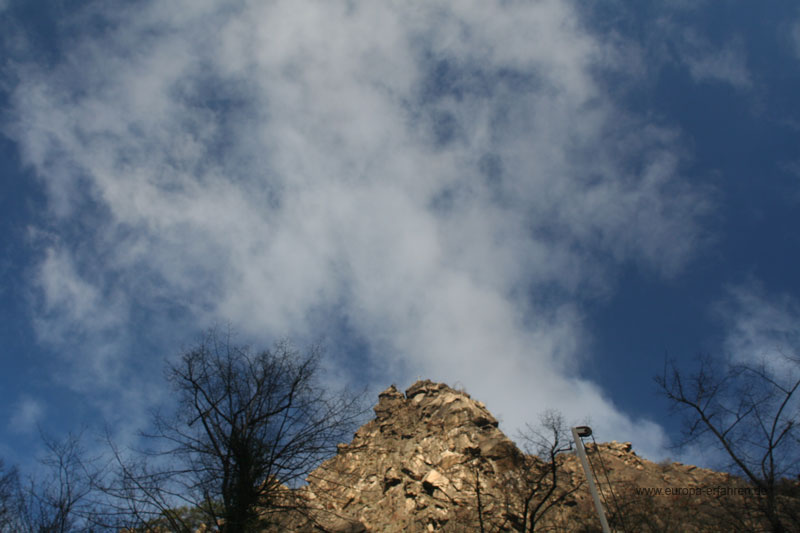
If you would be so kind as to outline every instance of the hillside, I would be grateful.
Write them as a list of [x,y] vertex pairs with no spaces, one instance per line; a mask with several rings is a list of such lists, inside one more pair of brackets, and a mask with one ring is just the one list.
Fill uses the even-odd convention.
[[[554,471],[544,459],[523,453],[498,427],[498,422],[482,403],[471,398],[467,393],[428,380],[416,382],[403,394],[393,386],[382,392],[374,409],[375,417],[359,429],[350,444],[340,444],[336,455],[322,464],[308,478],[308,486],[301,490],[312,511],[305,517],[295,517],[280,527],[302,531],[372,532],[433,531],[521,531],[531,529],[530,512],[539,504],[536,531],[601,531],[579,461],[572,451],[556,455]],[[638,456],[629,443],[587,444],[587,452],[596,469],[604,465],[609,480],[598,470],[612,528],[622,531],[690,531],[751,529],[754,524],[745,504],[756,496],[728,494],[749,490],[733,476],[680,463],[654,463]],[[542,515],[541,511],[555,501],[555,505]]]

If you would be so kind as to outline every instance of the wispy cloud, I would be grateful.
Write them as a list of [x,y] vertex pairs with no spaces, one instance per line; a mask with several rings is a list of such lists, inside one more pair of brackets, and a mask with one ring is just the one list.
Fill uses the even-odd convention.
[[654,17],[647,25],[647,34],[641,42],[626,43],[630,49],[629,56],[643,73],[648,73],[652,79],[657,79],[659,71],[669,65],[684,69],[696,84],[727,84],[740,91],[747,91],[753,89],[754,85],[753,75],[748,65],[747,51],[742,36],[734,32],[730,32],[719,38],[712,40],[699,30],[699,24],[695,24],[680,11],[691,11],[700,7],[696,2],[685,6],[680,2],[671,2],[654,8]]
[[43,404],[38,400],[28,395],[23,395],[16,403],[8,423],[8,428],[15,433],[31,433],[36,431],[37,425],[44,415],[45,411]]
[[771,294],[758,282],[752,281],[745,284],[731,287],[726,298],[718,303],[715,310],[727,328],[724,345],[727,357],[734,363],[754,365],[765,364],[767,368],[783,376],[796,373],[797,361],[800,356],[800,304],[793,298],[785,294]]
[[[341,321],[368,346],[369,375],[380,381],[423,375],[464,385],[513,427],[554,404],[575,420],[588,414],[616,438],[638,438],[640,449],[658,450],[664,435],[654,423],[627,418],[589,381],[576,377],[588,345],[579,303],[612,291],[618,266],[629,263],[668,277],[681,271],[703,238],[697,220],[708,210],[707,200],[681,177],[679,136],[617,107],[593,82],[596,68],[625,69],[609,62],[611,45],[587,34],[570,3],[429,2],[420,4],[358,2],[246,3],[236,8],[190,1],[137,4],[135,16],[124,4],[106,8],[113,30],[79,33],[54,69],[25,65],[13,97],[15,122],[8,126],[50,196],[57,242],[46,249],[37,275],[39,335],[90,327],[99,339],[178,322],[172,337],[192,330],[187,323],[229,322],[255,340],[285,335],[308,339],[325,332],[335,345]],[[131,362],[133,349],[97,355],[94,373],[113,374],[111,361]]]
[[752,78],[747,65],[744,47],[740,41],[732,39],[723,45],[714,45],[706,40],[690,29],[681,32],[681,37],[676,43],[680,59],[687,67],[693,79],[698,82],[716,82],[729,84],[739,89],[749,89],[752,85]]

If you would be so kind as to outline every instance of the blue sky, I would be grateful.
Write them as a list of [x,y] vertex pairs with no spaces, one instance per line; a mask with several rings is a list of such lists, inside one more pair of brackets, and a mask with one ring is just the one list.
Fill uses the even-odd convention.
[[[322,339],[328,351],[326,381],[382,389],[393,382],[404,388],[420,376],[463,386],[498,416],[509,434],[546,408],[560,408],[571,422],[590,422],[601,440],[632,440],[636,449],[653,459],[667,455],[679,427],[652,384],[667,355],[689,368],[701,351],[724,363],[798,353],[800,239],[800,10],[790,1],[742,7],[738,2],[416,2],[77,2],[0,1],[2,68],[0,131],[1,289],[0,457],[24,464],[38,445],[38,427],[51,434],[109,426],[122,441],[146,423],[148,410],[171,400],[161,374],[164,358],[175,356],[209,326],[231,324],[242,341],[261,347],[287,336],[300,347]],[[703,461],[696,449],[687,458]]]

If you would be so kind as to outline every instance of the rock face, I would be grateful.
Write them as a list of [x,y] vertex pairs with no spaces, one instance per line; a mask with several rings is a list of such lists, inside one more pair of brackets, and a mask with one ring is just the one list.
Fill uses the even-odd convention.
[[[498,422],[481,402],[475,401],[467,393],[427,380],[415,383],[404,394],[392,386],[379,395],[379,402],[374,408],[375,418],[360,428],[350,444],[340,444],[336,455],[319,466],[308,478],[308,486],[301,489],[310,506],[312,521],[285,523],[282,530],[348,532],[497,531],[526,531],[530,524],[525,519],[535,504],[557,502],[538,520],[536,530],[559,531],[600,531],[599,525],[579,461],[571,451],[555,457],[557,488],[546,501],[544,497],[552,484],[552,469],[541,459],[524,453],[498,429]],[[601,460],[615,493],[601,479],[600,488],[606,498],[612,522],[619,529],[645,531],[708,531],[709,521],[692,522],[685,517],[687,505],[698,509],[714,498],[694,494],[694,489],[716,486],[735,487],[736,480],[724,474],[675,463],[656,464],[636,456],[629,443],[612,443],[587,446],[587,452],[598,469]],[[641,489],[679,489],[677,495],[646,494]]]
[[428,380],[415,383],[403,394],[392,386],[379,395],[379,403],[374,409],[376,418],[359,429],[351,443],[339,446],[338,454],[321,465],[309,478],[309,490],[325,508],[335,514],[358,520],[365,530],[388,532],[438,530],[457,520],[458,515],[475,506],[475,483],[500,477],[521,454],[513,442],[498,429],[498,422],[481,403],[471,399],[468,394]]

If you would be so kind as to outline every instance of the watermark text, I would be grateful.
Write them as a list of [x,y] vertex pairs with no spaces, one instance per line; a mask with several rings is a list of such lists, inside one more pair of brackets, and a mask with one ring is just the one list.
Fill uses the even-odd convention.
[[644,496],[765,496],[766,492],[764,489],[749,487],[716,486],[698,487],[690,487],[672,486],[670,487],[634,487],[634,494]]

